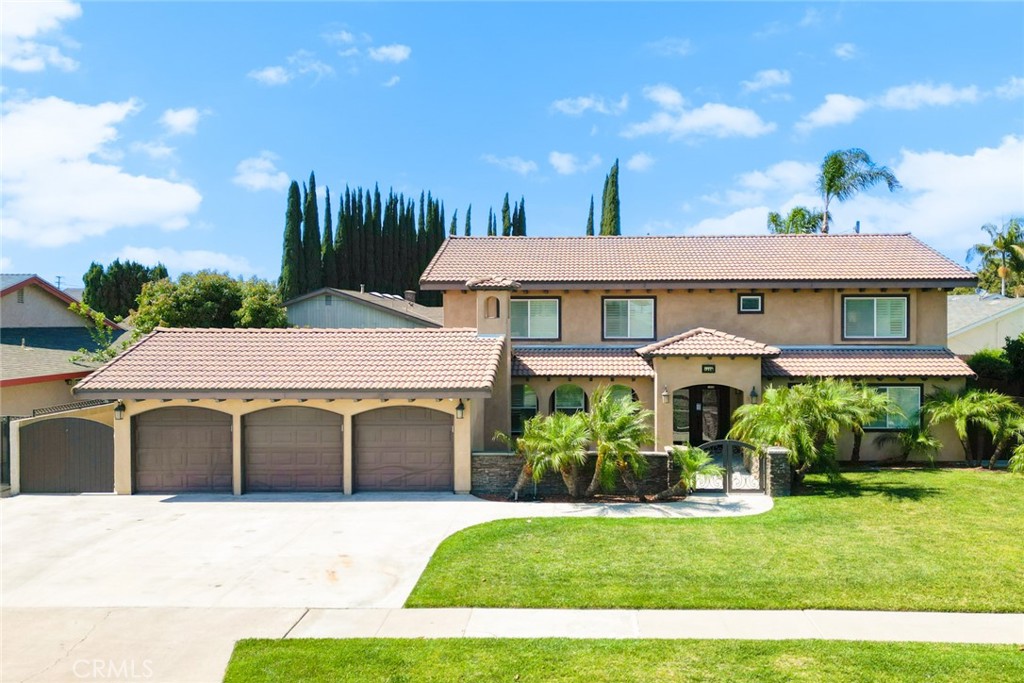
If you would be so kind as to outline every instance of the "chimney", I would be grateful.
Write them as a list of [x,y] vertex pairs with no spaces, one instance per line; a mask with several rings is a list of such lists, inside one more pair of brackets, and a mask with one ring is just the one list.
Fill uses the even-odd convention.
[[416,290],[405,290],[403,294],[406,301],[412,303],[416,303]]
[[365,284],[360,284],[359,291],[361,293],[365,293]]

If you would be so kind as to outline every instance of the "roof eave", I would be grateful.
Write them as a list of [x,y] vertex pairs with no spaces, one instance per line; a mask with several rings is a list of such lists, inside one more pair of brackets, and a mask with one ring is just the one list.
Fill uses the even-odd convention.
[[357,390],[338,389],[318,390],[294,389],[259,390],[207,388],[190,390],[170,390],[154,389],[150,390],[130,389],[121,390],[105,389],[75,388],[74,395],[102,399],[141,400],[207,399],[236,400],[292,400],[315,399],[356,400],[443,399],[455,399],[492,398],[492,389],[477,386],[464,388]]
[[[859,288],[951,289],[972,286],[978,283],[976,278],[956,279],[879,279],[857,280],[672,280],[600,281],[596,280],[580,281],[533,281],[517,279],[520,284],[519,291],[529,291],[551,289],[574,290],[607,289],[701,289],[742,288],[775,289],[793,288],[800,289],[836,289]],[[420,281],[420,288],[428,291],[467,290],[466,281],[429,281],[424,279]]]

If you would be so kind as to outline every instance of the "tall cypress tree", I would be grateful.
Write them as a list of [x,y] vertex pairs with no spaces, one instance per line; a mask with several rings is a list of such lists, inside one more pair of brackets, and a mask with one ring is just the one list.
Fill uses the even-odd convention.
[[512,233],[512,226],[509,202],[509,196],[507,192],[504,197],[502,209],[502,236],[510,236]]
[[527,236],[526,225],[525,198],[521,197],[520,201],[516,206],[516,210],[515,214],[516,218],[513,228],[513,235],[520,236]]
[[302,252],[301,235],[301,226],[302,216],[300,202],[299,187],[297,181],[291,181],[288,193],[283,245],[281,274],[279,280],[279,289],[283,301],[288,301],[298,296],[302,293],[300,286],[300,257]]
[[349,288],[350,267],[349,265],[350,255],[348,251],[347,241],[350,233],[348,226],[349,220],[348,216],[351,203],[350,189],[346,186],[345,194],[338,211],[337,228],[335,235],[335,256],[338,287],[344,289]]
[[471,213],[472,205],[470,204],[467,209],[465,221],[464,236],[471,236]]
[[322,245],[322,262],[323,282],[324,286],[338,288],[338,278],[333,229],[329,188],[327,188],[325,198],[324,227]]
[[590,205],[585,234],[588,236],[594,236],[594,198],[592,194],[590,201]]
[[303,233],[302,237],[303,249],[303,266],[305,270],[304,287],[304,293],[321,288],[323,283],[321,236],[319,226],[319,215],[316,194],[315,176],[311,171],[303,219]]
[[456,237],[458,232],[457,223],[457,209],[453,212],[450,225],[449,232],[449,236]]
[[618,179],[618,160],[617,158],[606,179],[604,192],[601,225],[601,235],[620,235],[621,231]]

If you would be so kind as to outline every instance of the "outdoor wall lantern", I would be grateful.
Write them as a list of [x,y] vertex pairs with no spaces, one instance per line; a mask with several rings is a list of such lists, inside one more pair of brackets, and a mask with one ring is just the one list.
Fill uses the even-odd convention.
[[667,386],[664,386],[662,391],[660,395],[661,397],[662,403],[666,404],[669,403],[670,395],[667,389]]
[[457,405],[455,410],[455,414],[457,419],[463,419],[465,412],[465,406],[462,400],[460,399]]
[[123,419],[125,411],[125,405],[122,401],[118,401],[115,406],[114,411],[114,418],[119,421]]
[[752,403],[757,403],[760,396],[756,386],[752,386],[750,393],[750,398]]

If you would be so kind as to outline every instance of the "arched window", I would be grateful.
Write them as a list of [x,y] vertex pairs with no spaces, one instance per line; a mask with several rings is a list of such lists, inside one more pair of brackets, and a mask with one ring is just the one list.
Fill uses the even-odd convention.
[[511,435],[521,435],[523,431],[523,423],[537,414],[538,404],[536,393],[527,385],[512,385],[511,390],[511,426],[510,431]]
[[551,397],[551,412],[559,412],[571,414],[587,410],[586,402],[587,398],[585,393],[581,387],[573,384],[563,384],[556,388]]
[[639,401],[639,398],[637,394],[632,388],[625,385],[612,385],[609,389],[609,393],[614,400],[619,400],[624,398],[633,400],[634,401]]
[[500,318],[500,302],[498,298],[494,296],[490,296],[485,299],[485,313],[484,311],[485,318],[492,319]]

